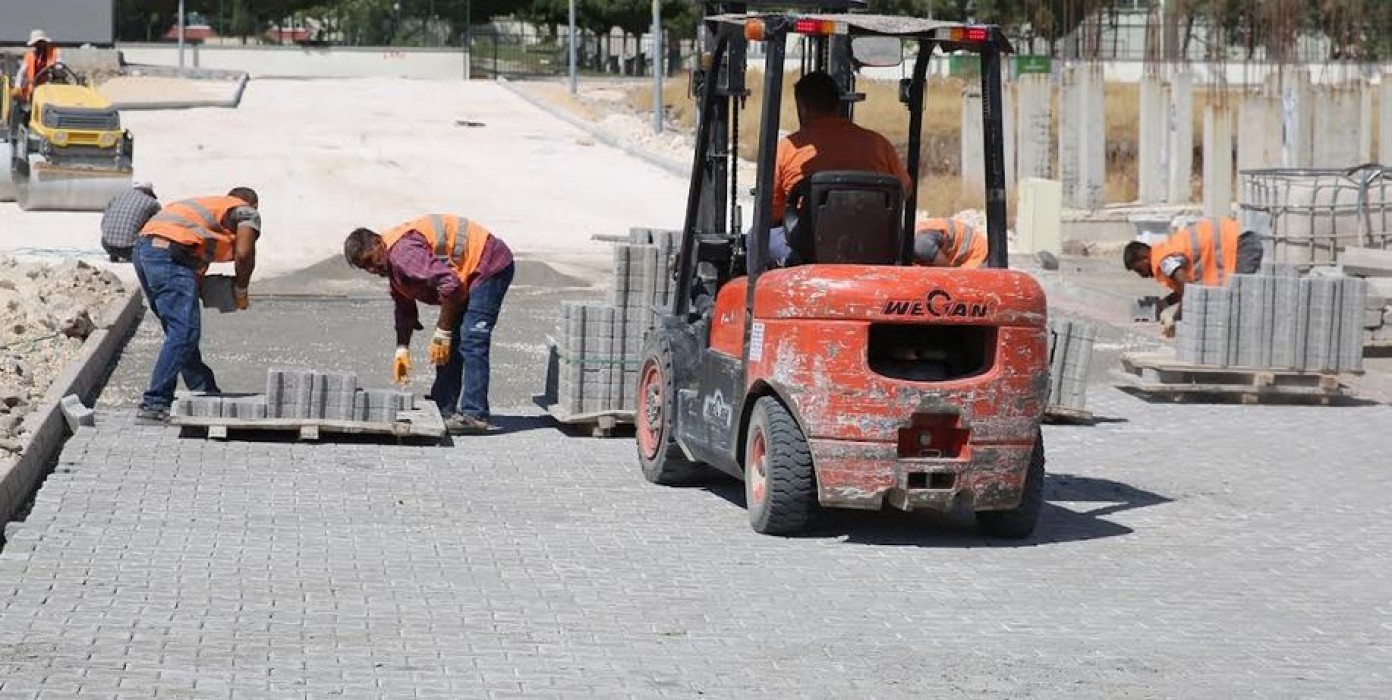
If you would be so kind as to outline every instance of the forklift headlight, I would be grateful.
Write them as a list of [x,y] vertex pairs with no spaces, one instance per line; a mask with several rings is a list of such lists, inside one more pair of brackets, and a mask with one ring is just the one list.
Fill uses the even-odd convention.
[[53,144],[59,146],[63,146],[67,145],[69,138],[68,132],[64,130],[56,130],[52,132],[50,139]]
[[759,19],[750,19],[746,21],[744,28],[744,36],[747,41],[756,42],[761,42],[765,40],[765,23]]
[[113,132],[104,132],[99,136],[98,143],[99,147],[104,149],[113,147],[117,144],[118,136]]

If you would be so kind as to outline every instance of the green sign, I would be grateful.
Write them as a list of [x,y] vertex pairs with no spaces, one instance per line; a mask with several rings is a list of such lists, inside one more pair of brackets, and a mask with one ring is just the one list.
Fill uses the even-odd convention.
[[976,54],[955,54],[948,56],[948,69],[949,75],[955,76],[964,75],[978,75],[980,72],[980,57]]
[[1015,58],[1016,75],[1033,74],[1050,74],[1052,65],[1051,57],[1047,55],[1017,55]]

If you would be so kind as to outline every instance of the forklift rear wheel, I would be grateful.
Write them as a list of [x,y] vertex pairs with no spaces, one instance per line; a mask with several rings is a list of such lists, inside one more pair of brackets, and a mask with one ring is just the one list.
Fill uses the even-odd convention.
[[816,505],[813,464],[806,438],[790,412],[774,396],[758,398],[752,413],[745,446],[745,493],[751,526],[755,531],[765,534],[785,535],[799,533],[806,527]]
[[1035,444],[1028,469],[1020,503],[1015,509],[996,511],[977,511],[976,518],[978,529],[987,536],[1012,539],[1020,539],[1030,536],[1035,529],[1043,504],[1043,490],[1045,478],[1045,453],[1042,434],[1037,433]]
[[649,333],[640,368],[635,417],[638,454],[644,476],[650,482],[665,485],[687,485],[700,482],[707,473],[701,465],[688,461],[675,441],[675,390],[672,367],[672,353],[670,343],[658,333]]

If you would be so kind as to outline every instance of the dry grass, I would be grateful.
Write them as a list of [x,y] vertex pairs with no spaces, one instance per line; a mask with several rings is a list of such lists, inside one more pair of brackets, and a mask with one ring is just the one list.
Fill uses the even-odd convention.
[[[932,78],[928,83],[920,157],[919,208],[936,214],[981,206],[982,197],[974,186],[964,193],[960,177],[960,135],[962,92],[969,83],[958,78]],[[1138,195],[1137,167],[1139,123],[1139,86],[1132,84],[1107,84],[1104,95],[1106,172],[1104,196],[1107,203],[1134,202]],[[856,122],[886,135],[904,155],[908,140],[907,110],[898,101],[897,84],[863,80],[857,87],[866,94],[866,101],[856,106]],[[750,79],[751,94],[741,115],[739,152],[743,158],[753,160],[757,151],[757,116],[762,108],[762,82]],[[672,120],[686,128],[694,128],[697,107],[688,94],[687,82],[683,79],[669,81],[664,88],[664,104]],[[1206,90],[1195,88],[1192,114],[1195,142],[1193,167],[1195,191],[1201,194],[1203,111],[1210,98]],[[644,112],[651,109],[651,90],[637,86],[629,92],[629,106]],[[796,129],[795,111],[785,107],[781,120],[784,131]],[[792,105],[792,79],[784,83],[784,104]],[[1057,135],[1058,103],[1056,94],[1053,101],[1054,131]],[[1056,156],[1057,138],[1050,145]],[[1015,199],[1012,192],[1010,207],[1013,214]]]

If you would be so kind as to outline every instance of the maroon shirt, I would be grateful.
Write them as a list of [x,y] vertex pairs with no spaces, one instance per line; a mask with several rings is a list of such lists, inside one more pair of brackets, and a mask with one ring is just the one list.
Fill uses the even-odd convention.
[[[413,230],[403,236],[389,249],[387,259],[392,298],[395,304],[395,327],[398,334],[408,334],[419,325],[419,312],[416,301],[438,306],[442,300],[454,298],[462,293],[462,285],[454,268],[437,258],[431,245],[423,234]],[[505,243],[496,236],[490,236],[485,243],[478,265],[469,283],[470,289],[514,262],[513,254]]]

